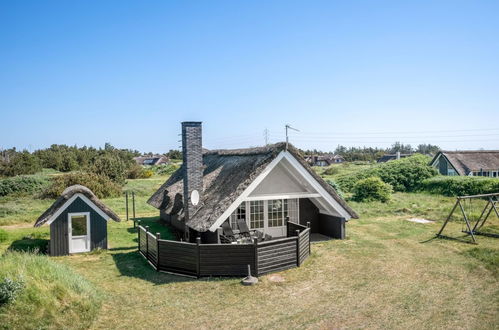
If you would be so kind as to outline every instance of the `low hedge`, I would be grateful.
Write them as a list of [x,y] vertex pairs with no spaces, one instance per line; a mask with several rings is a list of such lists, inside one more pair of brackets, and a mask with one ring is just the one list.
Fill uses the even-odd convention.
[[379,177],[371,177],[364,179],[360,180],[354,185],[353,189],[353,193],[352,200],[360,202],[377,201],[386,202],[390,199],[392,191],[391,185],[383,182]]
[[0,180],[0,196],[5,196],[13,194],[33,194],[39,192],[48,185],[48,179],[44,177],[38,176],[17,176],[13,177],[7,178]]
[[339,176],[336,181],[342,190],[348,192],[352,192],[355,185],[358,181],[371,177],[379,177],[382,181],[391,185],[395,191],[401,191],[403,192],[416,190],[421,182],[438,174],[436,169],[428,165],[430,158],[423,155],[418,154],[413,156],[376,165],[373,167],[350,174]]
[[493,193],[499,193],[499,179],[497,178],[476,177],[458,176],[439,176],[429,179],[423,180],[419,188],[422,191],[449,196],[458,196],[482,194]]

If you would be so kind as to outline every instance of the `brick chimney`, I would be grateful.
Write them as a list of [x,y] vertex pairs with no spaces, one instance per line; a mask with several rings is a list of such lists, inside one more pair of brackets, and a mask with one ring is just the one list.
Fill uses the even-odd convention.
[[182,122],[182,144],[183,160],[184,178],[183,183],[184,211],[185,221],[189,220],[190,215],[194,214],[199,206],[203,190],[203,167],[202,144],[202,122]]

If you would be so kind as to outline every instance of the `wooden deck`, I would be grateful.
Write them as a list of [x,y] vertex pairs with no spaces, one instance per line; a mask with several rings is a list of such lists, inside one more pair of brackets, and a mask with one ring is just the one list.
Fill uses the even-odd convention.
[[287,237],[258,243],[257,241],[249,244],[201,244],[199,239],[197,243],[192,243],[164,240],[155,236],[142,226],[138,226],[138,247],[141,254],[156,270],[183,275],[199,277],[214,276],[247,276],[247,265],[251,266],[252,275],[257,276],[300,266],[310,254],[310,228],[288,221]]

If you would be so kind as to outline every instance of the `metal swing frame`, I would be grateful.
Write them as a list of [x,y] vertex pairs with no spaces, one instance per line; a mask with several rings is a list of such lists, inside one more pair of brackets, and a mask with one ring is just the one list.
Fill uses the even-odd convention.
[[[499,213],[497,205],[499,205],[499,193],[493,193],[491,194],[487,194],[464,196],[458,196],[455,204],[438,233],[435,235],[440,238],[445,238],[442,233],[453,214],[459,205],[464,220],[466,224],[467,230],[463,230],[463,232],[471,236],[473,243],[477,244],[475,235],[479,235],[497,238],[499,238],[499,234],[488,233],[477,231],[482,228],[492,212],[493,210],[499,219]],[[480,216],[473,225],[467,215],[462,203],[462,201],[474,199],[476,198],[486,198],[487,202]]]

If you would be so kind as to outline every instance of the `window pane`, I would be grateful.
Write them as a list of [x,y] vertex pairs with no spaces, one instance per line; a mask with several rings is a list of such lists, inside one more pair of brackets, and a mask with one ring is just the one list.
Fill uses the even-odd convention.
[[83,215],[81,216],[71,216],[71,218],[72,236],[78,236],[87,235],[87,222],[86,217],[87,216]]
[[251,229],[262,228],[264,227],[264,202],[262,201],[250,201],[250,227]]
[[237,222],[238,219],[242,219],[246,220],[246,208],[245,210],[246,205],[245,202],[242,202],[240,206],[231,214],[229,218],[230,220],[230,225],[232,229],[238,229]]
[[269,200],[268,203],[268,223],[269,227],[272,227],[283,226],[283,214],[284,204],[282,200]]

